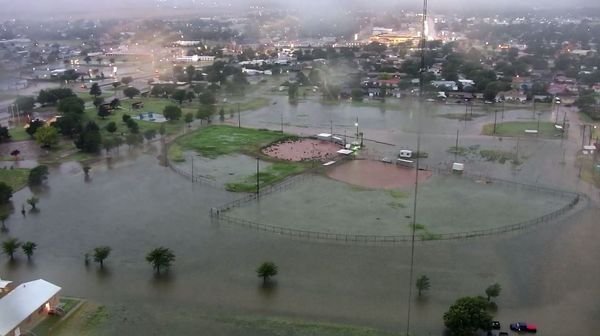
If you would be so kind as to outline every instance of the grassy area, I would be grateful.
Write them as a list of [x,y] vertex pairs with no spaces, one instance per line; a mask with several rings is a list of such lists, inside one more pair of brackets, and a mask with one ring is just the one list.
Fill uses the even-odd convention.
[[[38,324],[36,326],[33,330],[35,335],[49,335],[53,334],[53,330],[58,327],[61,322],[65,321],[63,317],[55,315],[51,315]],[[60,302],[62,305],[65,315],[72,311],[81,301],[77,299],[61,298]]]
[[8,185],[12,188],[13,192],[20,190],[28,184],[28,180],[30,169],[18,168],[12,169],[0,169],[0,182],[6,183]]
[[[276,162],[260,173],[259,174],[259,186],[264,186],[276,183],[284,179],[289,176],[301,173],[309,167],[309,164],[305,163],[281,162]],[[229,191],[236,192],[256,192],[256,174],[244,178],[243,181],[235,183],[227,183],[225,188]]]
[[19,141],[30,140],[31,138],[24,128],[20,126],[16,126],[14,127],[9,129],[9,133],[12,141]]
[[[131,101],[124,101],[120,109],[115,110],[111,115],[105,118],[100,118],[97,114],[97,108],[87,108],[85,112],[87,119],[96,122],[101,129],[104,137],[110,135],[105,129],[107,124],[112,121],[116,123],[117,127],[115,134],[123,133],[128,134],[129,130],[122,120],[123,114],[128,114],[132,116],[136,116],[145,112],[151,112],[162,113],[164,106],[177,104],[165,99],[145,98],[140,101],[144,101],[144,108],[140,110],[131,110]],[[167,135],[171,134],[175,134],[182,130],[184,123],[183,118],[177,121],[171,121],[164,123]],[[157,132],[162,124],[149,121],[144,121],[136,120],[139,127],[140,134],[143,134],[146,130],[155,129]],[[190,112],[195,113],[196,109],[183,106],[182,110],[183,114]]]
[[481,157],[487,160],[488,161],[496,162],[497,161],[503,165],[506,161],[510,161],[514,163],[517,163],[515,155],[515,153],[511,152],[504,151],[498,150],[481,150],[480,153]]
[[185,158],[183,154],[183,151],[180,145],[176,143],[171,144],[170,146],[167,154],[169,161],[178,163],[185,162]]
[[238,103],[239,105],[239,111],[247,111],[260,109],[266,107],[270,105],[270,99],[263,97],[255,97],[250,100],[246,102],[231,102],[224,104],[219,105],[218,109],[220,110],[221,106],[223,106],[225,110],[226,116],[229,115],[231,111],[238,112]]
[[[533,137],[538,136],[535,134],[529,134],[525,133],[525,130],[538,130],[538,121],[515,121],[513,122],[496,123],[496,136],[515,137],[527,137],[525,136]],[[559,137],[562,132],[556,129],[554,123],[550,122],[539,122],[539,136],[550,138]],[[484,135],[494,135],[494,124],[485,124],[481,133]]]
[[368,328],[356,326],[304,321],[287,319],[270,318],[237,317],[231,318],[218,318],[217,320],[221,322],[238,328],[251,335],[277,336],[281,335],[298,336],[318,335],[323,336],[384,336],[399,335]]
[[[82,92],[76,94],[85,102],[91,102],[93,101],[95,97],[89,94],[89,92]],[[107,92],[103,87],[102,89],[102,93],[103,94],[98,97],[104,98],[106,102],[108,102],[114,97],[114,93],[111,91],[112,92]]]
[[292,135],[284,134],[278,132],[266,130],[260,130],[222,125],[214,125],[199,130],[183,137],[178,140],[178,143],[185,149],[195,150],[204,156],[211,158],[215,158],[221,155],[225,155],[239,152],[255,156],[260,154],[260,149],[274,142],[293,137]]

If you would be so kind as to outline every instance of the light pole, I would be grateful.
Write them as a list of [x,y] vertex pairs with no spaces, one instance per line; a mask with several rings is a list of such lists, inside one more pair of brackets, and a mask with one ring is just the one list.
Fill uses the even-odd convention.
[[240,103],[237,104],[238,116],[238,128],[241,128],[241,122],[240,107]]
[[357,116],[355,124],[356,130],[356,143],[358,144],[359,133],[359,129],[358,126],[359,126],[358,122],[358,118]]
[[259,184],[259,164],[260,160],[257,156],[256,161],[256,191],[257,199],[259,196],[259,191],[260,193]]
[[497,109],[495,109],[494,114],[494,120],[493,133],[495,136],[496,132],[497,118],[497,111],[498,113]]

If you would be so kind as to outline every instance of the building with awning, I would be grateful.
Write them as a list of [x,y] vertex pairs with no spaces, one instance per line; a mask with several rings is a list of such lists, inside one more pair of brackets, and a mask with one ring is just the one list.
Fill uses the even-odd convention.
[[58,294],[61,288],[44,280],[41,279],[21,284],[0,299],[0,336],[18,336],[32,328],[41,320],[48,315],[49,311],[57,306],[59,302]]

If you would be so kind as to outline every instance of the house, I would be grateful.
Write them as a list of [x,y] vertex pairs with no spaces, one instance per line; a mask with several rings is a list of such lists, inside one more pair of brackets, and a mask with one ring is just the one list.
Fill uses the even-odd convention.
[[48,312],[59,304],[58,294],[61,288],[44,280],[40,279],[33,281],[24,283],[14,289],[0,299],[0,336],[17,336],[33,327],[42,319],[47,316]]
[[12,281],[4,280],[0,279],[0,297],[1,297],[7,293],[10,292],[11,288]]
[[431,81],[431,85],[439,89],[440,88],[446,88],[449,89],[447,90],[458,91],[458,85],[453,81]]
[[523,93],[521,91],[515,90],[511,90],[509,91],[499,92],[496,97],[496,101],[516,102],[525,103],[527,100],[527,96]]

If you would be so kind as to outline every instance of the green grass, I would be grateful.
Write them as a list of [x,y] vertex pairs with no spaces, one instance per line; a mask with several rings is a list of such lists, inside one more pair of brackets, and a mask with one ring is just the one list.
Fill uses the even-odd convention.
[[239,152],[250,155],[260,155],[260,149],[274,142],[286,139],[293,136],[287,134],[273,131],[244,128],[222,125],[214,125],[199,130],[180,138],[177,142],[185,149],[196,150],[199,154],[211,158],[215,158],[221,155],[225,155]]
[[[259,173],[259,186],[262,187],[276,183],[284,179],[289,176],[301,173],[307,169],[309,165],[305,163],[289,162],[276,162],[264,170]],[[256,192],[256,174],[254,174],[243,178],[242,182],[232,183],[227,183],[225,188],[229,191],[236,192]]]
[[408,193],[403,191],[397,190],[390,190],[389,193],[392,198],[397,199],[403,199],[408,197],[409,195]]
[[[271,101],[265,97],[255,97],[250,100],[246,102],[239,102],[239,110],[243,112],[243,111],[247,111],[260,109],[269,106]],[[228,102],[230,103],[222,104],[218,105],[218,110],[220,110],[221,106],[224,107],[226,116],[230,115],[231,111],[237,112],[238,108],[238,102]]]
[[[51,335],[53,331],[58,325],[64,321],[63,317],[54,315],[50,315],[38,324],[37,324],[33,330],[35,335]],[[63,305],[63,309],[66,315],[78,305],[82,301],[77,299],[61,298],[59,302]]]
[[8,130],[12,141],[23,141],[32,139],[23,127],[19,126],[16,126]]
[[20,190],[28,184],[28,180],[30,169],[18,168],[12,169],[0,169],[0,182],[6,183],[8,185],[12,188],[13,192]]
[[506,151],[498,150],[481,150],[480,153],[481,157],[487,160],[488,161],[494,162],[498,161],[499,163],[503,164],[507,161],[515,162],[515,153]]
[[170,146],[167,154],[169,161],[178,163],[185,162],[185,157],[184,157],[182,149],[180,145],[176,143],[171,144]]
[[[536,137],[536,134],[526,134],[525,130],[538,130],[538,121],[528,121],[524,122],[520,121],[514,121],[512,122],[496,123],[496,136],[513,137]],[[539,136],[550,138],[555,138],[561,135],[562,132],[555,129],[554,123],[550,122],[539,122]],[[494,124],[485,124],[481,133],[484,135],[494,135]]]
[[346,325],[317,322],[312,322],[296,320],[276,318],[234,317],[228,318],[216,318],[220,322],[234,326],[253,335],[276,336],[288,335],[289,336],[307,336],[311,335],[328,336],[383,336],[400,335],[374,329],[350,325]]

